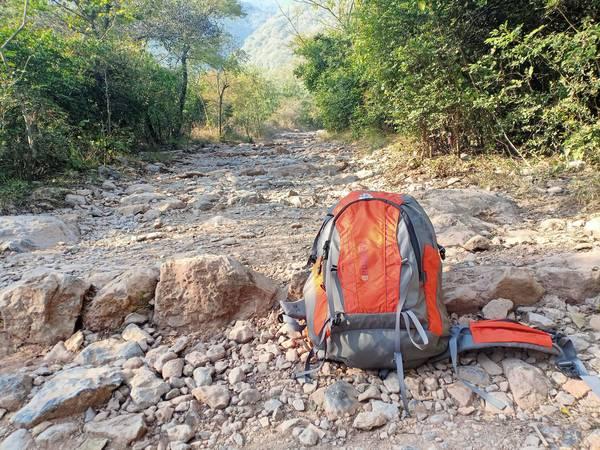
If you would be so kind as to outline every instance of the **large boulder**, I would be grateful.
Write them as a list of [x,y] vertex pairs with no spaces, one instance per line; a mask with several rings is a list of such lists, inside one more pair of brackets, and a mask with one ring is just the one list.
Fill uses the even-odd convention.
[[64,221],[54,216],[48,215],[21,215],[19,216],[0,216],[0,252],[3,248],[21,251],[50,248],[55,246],[60,242],[71,244],[77,243],[80,237],[79,230],[75,225],[65,223]]
[[128,448],[130,443],[140,438],[145,434],[147,429],[142,414],[124,414],[100,421],[94,421],[85,425],[84,429],[87,435],[98,436],[111,439],[114,443],[121,444],[114,448]]
[[5,409],[9,411],[13,411],[21,407],[23,402],[27,397],[32,388],[32,378],[26,374],[15,373],[11,374],[0,374],[0,408]]
[[232,258],[207,254],[196,257],[168,261],[161,266],[160,280],[156,288],[154,322],[159,326],[198,331],[216,327],[234,319],[246,319],[257,313],[262,313],[268,310],[274,302],[285,297],[285,291],[279,288],[276,283],[262,275],[247,268]]
[[114,338],[107,339],[98,341],[91,344],[81,351],[75,359],[75,363],[80,365],[95,366],[99,366],[112,363],[120,360],[122,361],[137,357],[144,356],[144,352],[136,342],[129,342]]
[[588,298],[594,297],[600,294],[600,248],[584,253],[567,253],[545,258],[533,267],[539,280],[546,290],[568,301],[576,303],[582,303]]
[[120,327],[128,314],[149,307],[149,301],[153,298],[158,280],[159,272],[158,268],[135,268],[125,272],[111,281],[100,290],[90,304],[84,308],[83,319],[85,327],[93,331],[108,330],[114,330]]
[[427,191],[420,195],[415,194],[421,204],[426,211],[436,229],[439,242],[446,246],[462,246],[474,236],[495,230],[500,225],[518,222],[519,214],[517,205],[511,200],[499,194],[477,189],[435,189]]
[[2,327],[0,334],[0,342],[5,341],[11,350],[23,344],[33,344],[52,345],[61,340],[66,340],[73,334],[76,322],[80,314],[84,297],[89,288],[89,284],[73,276],[48,270],[40,270],[25,276],[22,280],[0,292],[0,323]]
[[477,266],[456,268],[444,273],[444,301],[449,312],[455,312],[460,314],[476,312],[492,300],[500,298],[511,300],[515,306],[532,305],[541,299],[545,292],[544,288],[536,277],[536,272],[530,268],[506,266]]
[[13,416],[12,421],[15,425],[28,428],[51,419],[64,417],[83,412],[89,407],[98,405],[107,401],[115,389],[120,386],[124,379],[122,372],[116,368],[105,367],[101,368],[73,368],[61,371],[48,380],[29,402]]
[[130,379],[128,383],[131,389],[131,398],[138,407],[143,409],[155,405],[160,401],[162,396],[170,390],[170,385],[155,375],[155,373],[146,366],[143,366],[135,371],[135,375]]

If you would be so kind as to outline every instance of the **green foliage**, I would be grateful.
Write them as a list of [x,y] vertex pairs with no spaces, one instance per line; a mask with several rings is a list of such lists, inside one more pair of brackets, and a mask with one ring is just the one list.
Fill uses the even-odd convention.
[[307,89],[315,94],[315,101],[320,111],[323,124],[330,130],[339,131],[351,126],[362,102],[362,88],[359,76],[352,65],[347,64],[352,44],[339,33],[327,35],[318,35],[307,41],[297,49],[297,55],[304,57],[305,62],[298,66],[295,71],[296,76],[303,79]]
[[[189,123],[195,120],[193,107],[201,102],[198,92],[187,93],[187,70],[195,70],[203,63],[202,56],[213,57],[225,44],[225,36],[218,25],[218,19],[240,15],[240,6],[236,0],[183,2],[178,0],[162,0],[148,3],[141,0],[83,0],[76,2],[61,0],[30,0],[24,27],[19,28],[23,12],[24,0],[6,0],[0,9],[0,46],[5,43],[0,60],[0,185],[13,179],[36,180],[67,170],[85,170],[99,163],[107,163],[118,155],[156,147],[180,138],[180,130],[190,128]],[[170,51],[175,58],[169,66],[158,58],[157,42]],[[189,46],[184,77],[175,57]],[[154,34],[147,33],[149,24],[154,26]],[[177,17],[177,11],[186,13]]]
[[343,29],[332,29],[326,33],[298,43],[297,53],[305,59],[295,72],[315,98],[326,128],[336,130],[377,127],[417,139],[429,153],[504,151],[510,154],[562,154],[565,158],[600,160],[599,121],[598,105],[600,92],[599,36],[600,0],[468,0],[464,2],[437,2],[410,0],[371,0],[357,3],[350,20],[346,20]]
[[267,80],[254,70],[249,70],[237,76],[233,83],[231,101],[233,126],[243,130],[247,140],[250,141],[261,136],[264,131],[264,127],[267,121],[274,113],[278,105],[278,99],[276,95],[274,85]]

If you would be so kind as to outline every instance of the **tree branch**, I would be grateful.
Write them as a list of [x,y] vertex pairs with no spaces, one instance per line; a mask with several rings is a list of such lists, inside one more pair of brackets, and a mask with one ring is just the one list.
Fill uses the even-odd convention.
[[6,61],[3,51],[8,45],[11,41],[15,39],[18,34],[23,30],[25,26],[27,21],[27,17],[29,2],[29,0],[24,0],[24,4],[22,18],[21,22],[17,29],[12,33],[0,47],[0,57],[4,65],[8,68],[8,64]]

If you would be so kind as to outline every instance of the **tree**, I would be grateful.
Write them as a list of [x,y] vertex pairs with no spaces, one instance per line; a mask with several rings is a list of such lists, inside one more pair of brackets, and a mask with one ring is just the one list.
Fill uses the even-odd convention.
[[235,76],[232,82],[231,94],[232,117],[234,125],[243,130],[247,140],[250,141],[261,136],[267,121],[273,114],[277,108],[278,104],[278,96],[275,86],[254,69],[246,69]]
[[179,64],[181,72],[180,88],[178,98],[178,123],[176,131],[178,135],[182,131],[184,111],[187,97],[190,65],[200,66],[220,52],[222,46],[227,39],[227,35],[223,30],[221,21],[226,18],[239,17],[243,14],[241,7],[237,0],[143,0],[138,8],[141,12],[141,19],[137,31],[138,38],[157,43],[166,51],[172,61]]

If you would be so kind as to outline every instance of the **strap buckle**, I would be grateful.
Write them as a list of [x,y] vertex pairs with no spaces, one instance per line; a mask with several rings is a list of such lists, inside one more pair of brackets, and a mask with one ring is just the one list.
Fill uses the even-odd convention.
[[578,378],[580,374],[578,369],[574,361],[565,360],[556,362],[556,365],[562,373],[570,378]]

